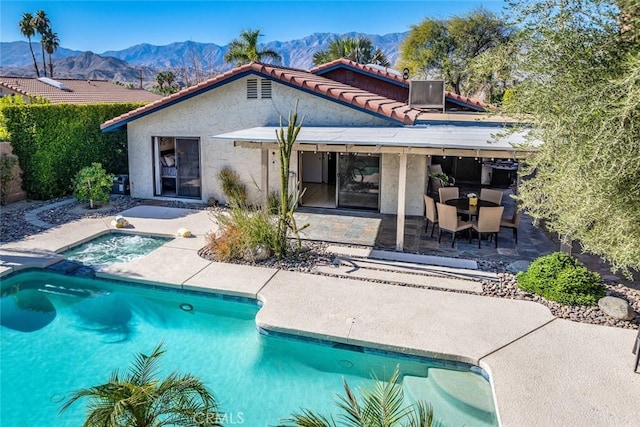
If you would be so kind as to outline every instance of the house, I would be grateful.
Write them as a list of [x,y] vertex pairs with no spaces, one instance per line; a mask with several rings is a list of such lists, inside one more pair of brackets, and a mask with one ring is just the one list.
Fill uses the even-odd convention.
[[63,79],[53,79],[45,77],[37,78],[5,77],[0,75],[0,97],[12,95],[22,96],[26,103],[31,99],[36,97],[45,99],[52,103],[88,104],[99,103],[109,103],[152,102],[163,97],[143,89],[129,88],[110,81],[98,80]]
[[[185,198],[204,201],[211,197],[225,199],[216,175],[224,166],[233,168],[248,186],[250,201],[265,201],[269,192],[279,190],[279,171],[276,134],[281,118],[285,119],[296,106],[304,124],[294,147],[290,172],[307,192],[301,205],[363,209],[398,215],[398,248],[401,249],[405,215],[422,215],[424,211],[423,195],[426,191],[428,167],[434,157],[468,159],[477,163],[484,159],[519,159],[530,154],[516,145],[525,141],[522,132],[493,142],[493,134],[503,129],[508,120],[485,112],[486,104],[440,91],[439,105],[407,103],[412,85],[392,72],[341,60],[307,71],[258,63],[247,64],[103,123],[101,128],[105,133],[127,125],[131,195],[140,198]],[[321,204],[311,193],[327,195]]]

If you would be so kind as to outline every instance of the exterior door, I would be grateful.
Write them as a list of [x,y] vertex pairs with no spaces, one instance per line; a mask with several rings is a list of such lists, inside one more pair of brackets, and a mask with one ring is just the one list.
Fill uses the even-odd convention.
[[372,155],[353,153],[339,154],[338,159],[338,207],[375,210],[379,210],[380,164],[380,159],[379,155]]
[[201,198],[200,148],[199,139],[195,138],[176,138],[175,142],[176,152],[177,184],[176,192],[178,197]]

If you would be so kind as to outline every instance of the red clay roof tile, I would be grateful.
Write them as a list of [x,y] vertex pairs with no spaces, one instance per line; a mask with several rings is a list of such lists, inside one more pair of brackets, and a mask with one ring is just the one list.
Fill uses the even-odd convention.
[[[101,129],[112,129],[133,120],[138,116],[145,115],[163,107],[189,97],[198,92],[224,84],[227,80],[239,75],[253,72],[311,92],[374,113],[403,124],[413,124],[420,111],[409,108],[407,105],[355,87],[351,86],[302,70],[260,63],[250,63],[233,69],[201,83],[115,118],[102,124]],[[389,103],[395,105],[394,109],[403,106],[403,110],[387,109],[380,109],[377,103]]]
[[0,86],[10,92],[25,96],[41,97],[48,100],[52,103],[64,103],[83,104],[129,102],[148,102],[161,99],[161,96],[142,89],[130,89],[109,81],[99,80],[53,79],[63,84],[70,90],[64,90],[45,83],[35,78],[8,77],[0,76]]
[[[361,64],[344,58],[342,58],[323,64],[311,69],[309,72],[317,75],[321,75],[327,71],[339,67],[349,68],[354,69],[368,75],[375,77],[380,77],[394,82],[405,87],[409,87],[410,80],[406,80],[401,76],[395,73]],[[490,108],[491,105],[484,102],[450,92],[451,91],[445,91],[445,97],[478,107],[484,109]]]

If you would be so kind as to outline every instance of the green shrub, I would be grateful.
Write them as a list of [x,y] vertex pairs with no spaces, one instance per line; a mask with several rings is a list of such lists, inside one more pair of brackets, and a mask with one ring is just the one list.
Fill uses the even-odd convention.
[[93,163],[93,164],[80,170],[73,180],[74,190],[74,194],[79,201],[88,201],[90,209],[94,209],[96,202],[106,203],[109,199],[109,195],[112,188],[114,175],[106,172],[100,163]]
[[80,169],[99,161],[109,173],[127,173],[127,136],[125,128],[112,132],[102,133],[99,126],[104,122],[140,106],[140,103],[121,103],[114,104],[75,105],[71,104],[45,104],[7,105],[2,108],[2,114],[6,122],[6,127],[11,139],[13,152],[18,158],[23,174],[23,188],[30,198],[43,199],[69,194],[73,191],[72,180]]
[[518,287],[524,291],[537,294],[547,299],[568,305],[595,305],[599,299],[605,295],[605,288],[598,273],[591,272],[575,258],[563,252],[554,252],[556,253],[537,258],[530,266],[526,272],[519,273],[517,277]]
[[227,201],[230,206],[247,207],[247,200],[248,198],[246,185],[240,182],[240,176],[230,168],[226,167],[219,171],[218,178],[222,185],[222,189]]
[[17,157],[4,153],[0,155],[0,205],[5,205],[7,192],[13,179],[13,170],[17,162]]

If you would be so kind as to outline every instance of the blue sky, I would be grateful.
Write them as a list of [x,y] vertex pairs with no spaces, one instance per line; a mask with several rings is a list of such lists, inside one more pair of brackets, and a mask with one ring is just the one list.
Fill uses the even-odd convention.
[[426,17],[443,18],[457,14],[463,14],[476,7],[482,6],[499,14],[503,7],[504,0],[464,1],[460,0],[440,1],[417,0],[411,1],[326,1],[322,0],[280,1],[276,0],[248,1],[243,0],[225,1],[165,1],[159,0],[107,1],[103,0],[35,1],[1,0],[0,5],[0,40],[4,42],[27,40],[19,33],[18,24],[23,13],[45,10],[63,47],[76,50],[89,50],[99,53],[109,50],[118,50],[142,43],[161,45],[189,40],[223,45],[229,43],[243,29],[260,29],[264,35],[260,42],[291,40],[319,32],[345,33],[352,31],[374,34],[383,34],[406,31]]

